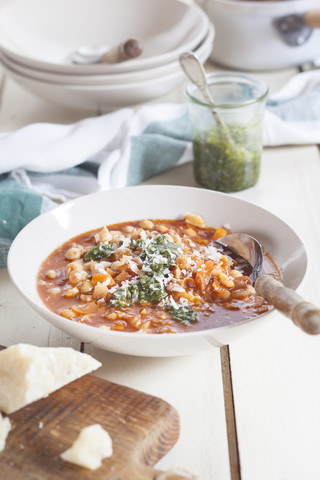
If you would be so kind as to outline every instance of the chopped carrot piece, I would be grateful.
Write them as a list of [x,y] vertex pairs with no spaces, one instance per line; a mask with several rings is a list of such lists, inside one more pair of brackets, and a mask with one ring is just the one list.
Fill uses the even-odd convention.
[[204,292],[204,291],[208,285],[212,276],[211,273],[212,269],[214,268],[215,264],[214,262],[210,260],[200,265],[200,268],[197,269],[195,276],[195,282],[200,291]]
[[108,287],[111,287],[115,285],[115,282],[111,275],[107,273],[103,274],[93,274],[92,277],[91,282],[93,285],[97,285],[97,283],[102,283],[106,281],[108,281]]
[[110,276],[114,277],[115,275],[115,273],[111,268],[107,267],[106,272],[109,273]]
[[215,263],[211,260],[210,260],[204,263],[204,270],[208,273],[210,273],[214,267],[215,265]]
[[130,274],[127,271],[123,270],[114,278],[114,282],[119,284],[126,280],[130,278]]
[[228,233],[227,230],[221,227],[218,227],[215,231],[214,235],[213,236],[213,241],[215,241],[217,240]]

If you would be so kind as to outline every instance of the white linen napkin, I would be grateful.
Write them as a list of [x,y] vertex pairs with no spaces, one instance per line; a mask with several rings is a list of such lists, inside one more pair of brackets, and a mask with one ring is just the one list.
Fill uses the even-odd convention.
[[[58,201],[62,201],[102,189],[110,189],[138,183],[145,179],[181,163],[192,160],[189,123],[186,105],[181,104],[162,104],[143,107],[137,111],[130,109],[123,109],[98,117],[88,118],[71,125],[61,125],[40,123],[27,126],[13,133],[5,134],[0,137],[0,174],[11,173],[5,179],[0,177],[0,187],[5,186],[4,180],[16,180],[20,185]],[[90,162],[90,169],[85,165],[82,169],[69,170],[74,167],[82,166],[84,162]]]
[[264,146],[296,145],[303,144],[320,144],[320,70],[311,70],[313,71],[304,72],[297,74],[290,79],[284,87],[270,97],[267,106],[264,118],[263,133],[263,142]]

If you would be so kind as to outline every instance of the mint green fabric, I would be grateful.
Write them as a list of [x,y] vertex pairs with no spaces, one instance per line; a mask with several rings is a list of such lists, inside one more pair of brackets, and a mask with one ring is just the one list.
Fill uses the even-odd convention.
[[[42,213],[58,205],[48,198],[36,193],[20,182],[8,174],[2,174],[0,177],[0,267],[5,267],[8,251],[13,240],[20,230],[32,220]],[[60,176],[79,177],[96,178],[98,173],[98,165],[93,162],[83,162],[81,166],[68,169],[60,172]],[[58,174],[48,173],[27,172],[30,179],[34,180],[38,178],[47,181],[50,185],[50,178]]]
[[163,138],[158,135],[154,134],[145,136],[143,138],[137,137],[133,137],[131,140],[131,154],[127,177],[127,185],[130,186],[135,185],[164,171],[174,167],[178,162],[185,150],[185,141],[168,139],[164,149],[163,142]]
[[276,115],[284,121],[289,122],[300,122],[304,121],[308,122],[312,121],[316,122],[320,120],[320,111],[319,107],[320,91],[320,85],[316,84],[312,90],[304,92],[304,94],[287,100],[277,101],[270,99],[267,103],[268,110]]
[[186,143],[191,139],[191,130],[189,117],[187,113],[178,119],[165,122],[153,122],[138,136],[131,138],[131,152],[127,176],[127,186],[135,185],[160,173],[176,166],[184,153],[186,147]]
[[10,190],[6,189],[1,189],[0,192],[0,266],[5,266],[8,251],[12,241],[21,229],[37,216],[41,213],[42,205],[42,197],[30,192],[14,189]]

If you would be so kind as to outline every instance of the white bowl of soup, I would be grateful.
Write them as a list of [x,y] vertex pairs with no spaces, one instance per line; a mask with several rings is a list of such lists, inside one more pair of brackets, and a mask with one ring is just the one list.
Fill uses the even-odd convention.
[[297,289],[303,280],[307,269],[307,255],[303,244],[298,236],[284,221],[261,207],[226,194],[199,188],[158,185],[131,187],[95,193],[66,203],[34,219],[16,237],[9,252],[8,268],[11,279],[29,304],[46,320],[72,337],[103,349],[124,354],[143,356],[174,356],[194,353],[202,350],[227,344],[263,324],[271,318],[274,309],[263,299],[257,296],[250,280],[250,272],[247,265],[229,251],[222,250],[218,242],[220,237],[229,232],[243,232],[258,238],[264,249],[264,268],[266,273],[274,273],[290,288]]

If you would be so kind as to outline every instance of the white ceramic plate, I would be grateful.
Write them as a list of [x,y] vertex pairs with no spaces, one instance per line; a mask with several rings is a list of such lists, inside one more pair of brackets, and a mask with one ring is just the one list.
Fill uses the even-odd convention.
[[[186,79],[177,61],[176,63],[176,70],[172,73],[161,75],[145,80],[135,82],[110,84],[104,85],[79,85],[65,84],[43,81],[30,76],[26,76],[9,67],[3,60],[3,67],[7,74],[23,87],[27,90],[51,103],[55,103],[62,106],[77,109],[83,109],[96,112],[97,110],[108,111],[148,101],[166,94],[179,85]],[[194,52],[202,62],[206,61],[210,54],[212,47],[214,32],[212,28],[203,44]]]
[[[85,75],[78,75],[63,73],[58,73],[36,69],[22,64],[13,60],[5,54],[0,54],[0,60],[4,66],[23,76],[31,77],[34,79],[41,81],[66,85],[77,86],[114,85],[150,80],[174,73],[181,69],[177,59],[171,62],[156,67],[135,71],[115,74]],[[214,35],[214,28],[211,24],[208,30],[200,45],[194,50],[198,56],[203,57],[203,52],[207,52],[209,47],[213,47]]]
[[189,187],[159,186],[132,187],[100,192],[74,200],[38,217],[31,222],[18,234],[11,247],[8,258],[8,268],[11,279],[29,304],[46,320],[72,337],[92,344],[100,348],[120,353],[141,356],[175,356],[189,354],[229,343],[267,321],[273,313],[264,314],[236,325],[190,333],[164,334],[145,334],[109,331],[70,321],[51,312],[42,302],[37,292],[36,279],[39,268],[43,260],[56,248],[72,237],[107,224],[147,218],[182,218],[190,211],[201,215],[209,226],[217,227],[228,223],[233,232],[244,232],[252,235],[259,240],[282,270],[284,284],[289,287],[295,289],[299,286],[305,275],[307,267],[307,258],[304,246],[294,231],[282,220],[269,212],[253,204],[229,195],[209,190]]
[[[0,9],[0,50],[12,59],[30,67],[63,73],[80,74],[100,74],[125,72],[154,67],[175,60],[181,52],[194,49],[202,40],[209,27],[209,20],[203,10],[196,5],[186,3],[182,0],[80,0],[14,0]],[[138,37],[145,47],[142,56],[129,61],[111,65],[74,65],[69,62],[70,55],[80,47],[102,46],[111,47],[133,37]]]

